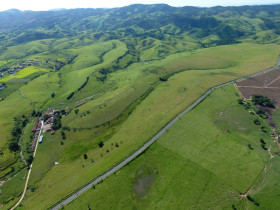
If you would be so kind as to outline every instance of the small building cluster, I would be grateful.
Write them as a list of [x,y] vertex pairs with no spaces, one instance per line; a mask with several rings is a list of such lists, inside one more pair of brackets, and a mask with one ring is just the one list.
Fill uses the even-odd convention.
[[[41,128],[42,128],[42,133],[49,132],[51,132],[51,136],[55,134],[55,129],[54,131],[53,126],[54,122],[58,115],[66,115],[71,113],[73,109],[69,108],[65,111],[66,110],[57,110],[51,109],[47,112],[43,113],[41,117],[38,118],[32,130],[32,132],[34,132],[32,145],[31,146],[31,151],[34,152],[36,145],[38,139],[39,143],[42,143],[43,139],[43,135],[39,136]],[[42,124],[43,122],[43,126]]]
[[32,130],[34,132],[32,145],[31,146],[31,151],[33,152],[35,149],[38,138],[40,131],[42,125],[40,119],[37,119],[37,120]]
[[56,119],[57,113],[60,111],[56,111],[52,109],[51,109],[47,112],[45,112],[42,116],[44,123],[43,128],[43,132],[51,132],[52,135],[55,134],[55,130],[52,128],[55,117]]
[[4,83],[5,84],[0,84],[0,91],[1,91],[7,87],[8,86]]

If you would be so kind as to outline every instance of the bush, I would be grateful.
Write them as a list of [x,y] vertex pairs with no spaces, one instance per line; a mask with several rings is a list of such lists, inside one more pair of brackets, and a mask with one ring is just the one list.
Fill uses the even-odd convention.
[[253,101],[255,105],[259,105],[264,107],[275,108],[274,104],[272,103],[271,99],[268,98],[268,97],[260,95],[253,95],[252,97],[252,101]]
[[260,125],[261,124],[259,120],[257,119],[255,119],[254,122],[256,125]]
[[105,145],[104,144],[101,140],[98,144],[99,148],[101,148]]
[[252,148],[251,144],[248,144],[248,148],[251,150],[253,150],[253,146]]
[[17,142],[12,141],[9,145],[9,150],[15,152],[20,150],[20,148]]
[[30,166],[32,164],[33,160],[33,155],[29,155],[29,156],[26,161],[27,161],[28,165]]
[[240,105],[243,105],[244,104],[242,99],[239,99],[237,100]]
[[61,131],[62,138],[65,139],[66,139],[66,135],[64,131]]
[[262,144],[266,144],[266,143],[261,137],[260,142]]
[[71,92],[67,98],[67,100],[71,99],[73,97],[75,93],[76,92],[72,92],[72,94]]

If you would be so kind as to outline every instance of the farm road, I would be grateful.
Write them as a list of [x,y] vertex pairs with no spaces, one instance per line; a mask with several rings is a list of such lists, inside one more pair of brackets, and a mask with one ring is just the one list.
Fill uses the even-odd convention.
[[140,148],[134,153],[123,161],[105,173],[82,188],[75,193],[68,197],[64,200],[51,209],[53,210],[57,210],[61,208],[74,200],[80,195],[94,186],[100,182],[126,165],[133,160],[142,153],[149,147],[165,132],[177,121],[184,115],[191,110],[196,106],[210,94],[214,90],[239,81],[265,73],[269,71],[271,71],[279,67],[280,65],[280,58],[279,56],[278,61],[276,66],[262,71],[257,73],[227,82],[213,87],[207,91],[192,104],[170,122],[151,139]]

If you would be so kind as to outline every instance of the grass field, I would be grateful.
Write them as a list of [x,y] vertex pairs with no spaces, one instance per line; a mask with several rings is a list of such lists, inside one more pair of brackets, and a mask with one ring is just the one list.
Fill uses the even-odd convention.
[[[209,88],[220,83],[267,68],[274,65],[277,58],[277,53],[278,48],[271,45],[260,46],[252,44],[242,44],[234,46],[225,46],[216,48],[201,50],[194,54],[185,54],[180,60],[178,55],[171,56],[166,60],[160,61],[155,61],[150,64],[145,66],[136,64],[127,69],[124,76],[124,71],[119,71],[112,74],[109,81],[115,81],[118,89],[107,92],[83,106],[79,108],[79,114],[76,116],[74,112],[63,119],[64,124],[70,126],[71,131],[66,133],[67,138],[64,142],[59,132],[51,140],[53,146],[49,146],[45,149],[39,147],[37,161],[35,159],[34,172],[31,176],[31,186],[35,185],[39,187],[33,193],[29,191],[23,205],[29,209],[35,204],[37,208],[44,208],[74,189],[105,170],[133,151],[145,142],[157,131],[183,109]],[[111,127],[105,127],[93,128],[90,126],[105,121],[106,111],[111,109],[115,110],[110,115],[115,116],[124,109],[113,109],[114,105],[104,106],[104,100],[109,99],[110,95],[116,94],[116,102],[112,101],[113,104],[117,102],[117,93],[123,89],[127,93],[126,87],[132,87],[137,90],[142,88],[156,80],[160,75],[164,75],[172,73],[177,70],[189,69],[179,61],[189,60],[189,65],[194,65],[198,61],[197,57],[204,57],[208,56],[213,58],[213,53],[218,54],[219,60],[223,59],[228,61],[221,64],[210,59],[206,60],[209,64],[211,70],[193,70],[185,71],[172,77],[166,82],[156,86],[154,91],[136,108],[122,124]],[[61,154],[55,159],[59,159],[60,164],[56,166],[49,165],[44,171],[47,171],[42,180],[40,175],[42,170],[41,165],[44,165],[44,152],[39,152],[44,150],[49,151],[51,147],[61,149]],[[104,110],[104,115],[93,115],[95,107],[100,108]],[[98,146],[98,141],[105,141],[105,145],[101,150]],[[197,69],[201,69],[203,64],[198,63]],[[88,160],[82,158],[86,152]],[[240,186],[236,186],[241,191],[245,190]],[[262,54],[267,51],[267,57]],[[70,175],[73,170],[77,173]],[[118,98],[122,101],[122,96]],[[90,111],[89,115],[86,111]],[[74,118],[76,122],[72,122]],[[82,124],[86,121],[86,125]],[[41,147],[45,147],[43,143]],[[115,147],[116,143],[119,147]]]
[[[64,209],[90,208],[95,209],[129,209],[133,208],[146,209],[168,209],[172,208],[179,209],[231,209],[233,206],[238,209],[251,208],[257,207],[246,199],[241,197],[239,193],[244,193],[252,187],[261,174],[263,175],[264,167],[270,165],[269,154],[260,147],[259,138],[263,137],[268,144],[275,144],[272,138],[253,123],[254,117],[245,110],[242,106],[237,103],[238,95],[235,88],[231,85],[215,91],[193,110],[184,116],[173,126],[153,145],[141,156],[124,168],[81,196]],[[275,201],[272,205],[262,203],[258,197],[253,195],[261,205],[277,207]],[[250,150],[247,144],[251,144],[254,149]],[[273,161],[280,161],[277,157]],[[274,173],[273,180],[277,177]]]
[[[31,160],[32,129],[37,118],[50,109],[66,111],[62,118],[62,128],[56,130],[54,135],[44,133],[44,141],[39,145],[32,170],[26,195],[19,209],[46,209],[55,203],[106,171],[135,151],[156,134],[159,130],[210,88],[219,84],[275,66],[280,50],[278,5],[234,8],[172,8],[165,5],[133,5],[123,8],[93,11],[86,9],[40,13],[12,11],[1,13],[4,22],[0,26],[0,72],[6,75],[0,78],[1,87],[0,94],[0,184],[5,183],[0,189],[0,208],[9,209],[18,199],[22,187],[24,174],[16,175],[27,168]],[[273,200],[277,196],[277,179],[274,179],[279,170],[276,159],[279,155],[278,145],[272,143],[261,130],[270,131],[263,119],[261,129],[251,122],[257,115],[245,115],[242,107],[230,101],[239,96],[234,95],[226,97],[226,102],[209,110],[219,109],[220,115],[207,113],[202,110],[199,118],[204,119],[204,124],[191,114],[192,121],[205,127],[205,132],[185,120],[173,128],[176,134],[168,133],[149,150],[155,158],[145,160],[146,156],[134,161],[136,173],[128,187],[123,179],[122,193],[137,191],[129,199],[127,206],[120,202],[116,208],[148,208],[148,202],[158,208],[184,207],[206,209],[216,206],[223,209],[251,208],[258,202],[268,205],[272,199],[263,195],[273,193]],[[252,197],[258,201],[254,203],[241,200],[239,194],[247,191],[250,186],[253,191]],[[260,131],[266,142],[267,152],[260,147],[260,142],[253,142],[253,138],[260,138]],[[274,113],[278,133],[280,128],[279,110]],[[184,185],[187,192],[178,187],[186,178],[194,180]],[[224,97],[222,91],[216,91],[217,98]],[[12,69],[22,69],[17,73],[10,75]],[[268,152],[272,158],[272,165],[266,164],[269,158]],[[102,208],[110,208],[110,203],[106,206],[96,204]],[[160,170],[169,175],[160,177]],[[177,197],[185,193],[179,203]],[[224,92],[235,92],[225,87]],[[166,156],[159,161],[161,153]],[[217,186],[218,190],[212,191],[213,186]],[[149,197],[148,192],[154,192],[153,196]],[[82,102],[86,102],[81,106],[75,107]],[[216,101],[209,96],[207,100]],[[181,145],[176,145],[175,138]],[[19,66],[30,66],[23,69]],[[226,112],[222,111],[227,106]]]
[[[49,72],[25,84],[0,103],[1,110],[0,115],[2,120],[1,124],[4,132],[0,134],[5,141],[1,141],[1,145],[5,149],[1,160],[12,160],[7,148],[8,137],[13,125],[13,116],[30,113],[34,109],[44,110],[48,108],[60,108],[74,107],[79,101],[92,96],[84,106],[79,107],[79,114],[72,113],[62,119],[63,125],[69,126],[71,130],[66,132],[67,139],[63,140],[59,130],[54,136],[46,135],[44,142],[39,148],[31,176],[30,187],[35,188],[34,192],[28,191],[26,198],[23,203],[28,209],[35,205],[39,208],[45,208],[86,182],[109,168],[139,147],[185,107],[211,87],[229,80],[253,73],[275,65],[279,49],[278,45],[260,45],[247,43],[229,46],[224,46],[174,54],[160,61],[156,60],[143,63],[136,63],[123,70],[119,70],[110,74],[104,83],[96,80],[96,71],[102,68],[109,68],[115,60],[126,53],[127,49],[124,43],[115,40],[106,42],[68,50],[69,54],[79,54],[72,64],[67,65],[58,72]],[[84,82],[88,76],[90,82],[81,90],[76,92],[70,100],[65,99],[71,92],[77,90]],[[158,82],[159,77],[171,76],[167,82]],[[97,146],[100,140],[106,144],[102,149]],[[85,152],[88,156],[88,162],[82,158]],[[48,157],[48,153],[53,150],[54,157]],[[71,177],[69,171],[77,171],[75,175]],[[54,161],[59,161],[60,165],[54,166]],[[89,55],[93,58],[86,63]],[[97,56],[103,53],[103,59]],[[51,97],[51,93],[55,93],[55,98]],[[15,114],[6,116],[10,112]],[[21,101],[20,107],[17,101]]]
[[6,208],[4,209],[8,209],[12,207],[12,204],[14,204],[16,200],[14,197],[18,197],[22,192],[24,187],[24,181],[26,177],[27,173],[27,171],[28,170],[24,169],[19,173],[14,177],[14,178],[7,182],[2,186],[0,188],[0,201],[1,203],[5,201],[6,203],[8,200],[8,205],[4,207]]
[[39,75],[43,73],[48,72],[48,70],[43,69],[32,66],[28,66],[30,67],[27,67],[21,70],[15,74],[11,75],[8,75],[4,77],[0,80],[0,82],[6,82],[14,78],[20,79],[25,78],[31,75],[34,75],[35,73],[39,74]]

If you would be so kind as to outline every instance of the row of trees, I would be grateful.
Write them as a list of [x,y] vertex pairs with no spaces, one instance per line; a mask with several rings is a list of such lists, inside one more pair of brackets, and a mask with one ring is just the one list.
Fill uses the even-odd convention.
[[87,77],[86,80],[77,90],[72,92],[68,95],[67,100],[71,99],[77,91],[81,91],[88,83],[89,79],[89,77]]
[[252,98],[252,103],[253,101],[255,105],[259,105],[264,107],[275,108],[274,104],[273,103],[270,98],[266,97],[267,96],[257,95],[253,95]]
[[19,142],[21,134],[22,134],[22,130],[26,125],[28,122],[28,118],[24,115],[20,116],[22,117],[15,117],[14,120],[14,126],[11,132],[11,135],[12,137],[9,144],[9,150],[13,152],[16,152],[20,150]]

